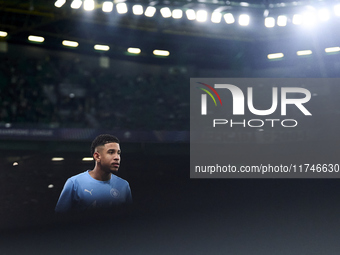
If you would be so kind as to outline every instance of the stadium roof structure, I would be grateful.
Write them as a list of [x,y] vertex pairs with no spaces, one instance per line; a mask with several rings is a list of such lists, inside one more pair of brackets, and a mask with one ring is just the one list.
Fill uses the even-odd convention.
[[[62,40],[77,41],[80,47],[86,45],[91,45],[92,49],[94,44],[110,45],[110,52],[118,53],[124,51],[129,47],[142,47],[150,51],[155,48],[166,49],[177,52],[179,59],[183,52],[191,52],[196,55],[203,51],[222,56],[229,61],[235,62],[251,43],[253,49],[259,44],[282,42],[298,36],[308,42],[313,34],[323,38],[338,36],[338,27],[340,20],[340,2],[323,0],[319,1],[267,0],[235,0],[231,1],[211,0],[126,0],[105,1],[101,0],[29,0],[0,0],[0,31],[5,31],[8,35],[0,39],[15,43],[28,43],[28,36],[32,35],[44,37],[44,47],[60,47]],[[317,25],[312,28],[301,28],[294,20],[294,15],[306,13],[306,11],[313,14]],[[190,20],[186,14],[188,10],[192,10],[197,14],[201,10],[206,11],[206,22],[198,22],[196,14],[196,20]],[[86,1],[93,1],[93,10],[89,11],[83,9]],[[151,6],[157,11],[151,16],[146,16],[146,8]],[[241,15],[248,15],[249,24],[242,25],[240,19]],[[112,10],[108,12],[103,10],[104,2],[111,2]],[[126,13],[121,13],[116,7],[122,3],[126,4]],[[133,13],[134,4],[142,8],[142,12],[138,15]],[[231,54],[224,55],[220,53],[221,45],[226,48]],[[78,1],[82,5],[77,9],[71,8],[73,1]],[[166,18],[161,12],[163,7],[169,12]],[[174,10],[179,10],[179,17],[174,16]],[[217,14],[217,22],[212,20],[213,14]],[[232,21],[228,20],[228,14],[232,14]],[[319,16],[322,11],[326,12],[326,16]],[[62,3],[60,7],[55,7],[58,1]],[[281,23],[280,18],[283,18],[283,26]],[[305,15],[310,21],[310,17]]]
[[[127,0],[128,14],[118,14],[114,7],[111,13],[102,12],[103,0],[94,0],[94,10],[86,12],[84,8],[74,9],[70,7],[73,0],[68,0],[59,8],[55,7],[56,0],[0,0],[0,30],[6,30],[13,38],[24,34],[28,32],[43,36],[50,36],[58,38],[66,38],[90,41],[102,38],[112,39],[110,31],[116,32],[114,36],[123,29],[140,32],[145,31],[154,33],[229,39],[241,41],[266,40],[270,37],[285,35],[289,34],[289,29],[284,28],[268,30],[264,25],[265,16],[277,18],[278,15],[291,13],[293,8],[297,10],[307,7],[322,7],[335,1],[303,1],[281,0],[253,0],[241,1],[199,0],[189,1],[179,0],[175,1],[167,0],[152,1],[146,0]],[[246,28],[228,24],[222,20],[220,24],[213,24],[208,17],[207,23],[189,22],[183,13],[181,19],[162,18],[159,11],[163,7],[169,7],[170,11],[177,9],[184,12],[189,9],[197,10],[202,9],[208,11],[208,15],[218,12],[222,14],[231,13],[235,16],[244,13],[252,15],[250,25]],[[157,12],[152,18],[144,15],[133,15],[131,9],[136,3],[145,9],[149,6],[155,7]],[[111,1],[115,6],[123,1]],[[88,0],[77,0],[82,3]],[[287,17],[290,22],[292,17]]]

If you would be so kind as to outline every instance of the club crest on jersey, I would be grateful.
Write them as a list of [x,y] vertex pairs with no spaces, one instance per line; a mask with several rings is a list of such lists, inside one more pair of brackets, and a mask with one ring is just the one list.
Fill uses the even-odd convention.
[[115,198],[118,198],[120,194],[121,193],[117,190],[118,189],[112,188],[110,191],[111,196]]

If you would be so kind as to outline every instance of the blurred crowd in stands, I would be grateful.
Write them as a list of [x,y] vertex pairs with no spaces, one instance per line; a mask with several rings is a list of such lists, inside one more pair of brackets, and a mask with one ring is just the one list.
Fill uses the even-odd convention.
[[[7,52],[0,51],[0,126],[12,127],[16,126],[38,128],[87,128],[117,130],[142,130],[146,131],[159,130],[182,131],[189,130],[190,100],[190,77],[271,77],[280,78],[312,77],[311,72],[317,77],[333,77],[339,63],[332,59],[328,59],[327,65],[329,72],[321,74],[317,65],[313,68],[305,68],[299,64],[293,65],[284,65],[280,67],[238,70],[207,68],[201,68],[193,66],[180,66],[167,64],[159,65],[152,63],[141,63],[132,58],[128,60],[109,59],[105,56],[80,54],[79,52],[49,50],[41,47],[10,45]],[[334,86],[330,87],[308,84],[303,85],[312,93],[313,98],[307,107],[314,114],[320,114],[321,118],[331,118],[327,115],[338,114],[339,104],[336,96],[340,93],[338,88]],[[266,87],[256,85],[254,91],[264,98],[255,101],[257,109],[268,109],[271,103],[272,91]],[[317,118],[300,118],[301,112],[298,108],[294,107],[290,109],[290,118],[299,118],[299,123],[307,122],[310,127]],[[279,109],[270,117],[278,119],[282,118]],[[228,112],[230,117],[232,108],[228,108]],[[254,116],[244,116],[250,118]]]
[[147,73],[143,72],[137,75],[126,75],[119,73],[115,73],[110,69],[101,67],[97,64],[91,65],[78,58],[71,60],[55,56],[47,55],[43,58],[38,58],[22,55],[18,57],[7,53],[0,53],[0,124],[5,125],[5,123],[37,127],[70,128],[70,127],[85,128],[145,130],[189,130],[189,86],[190,78],[186,73],[174,68],[165,73]]

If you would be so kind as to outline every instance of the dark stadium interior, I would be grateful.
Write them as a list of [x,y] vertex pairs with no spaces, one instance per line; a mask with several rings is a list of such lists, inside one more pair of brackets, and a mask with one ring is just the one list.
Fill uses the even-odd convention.
[[[0,161],[1,203],[0,212],[0,254],[230,254],[234,255],[305,254],[337,254],[339,250],[340,198],[339,178],[246,178],[240,179],[190,178],[190,78],[339,78],[340,50],[328,54],[324,48],[340,46],[339,17],[333,15],[332,20],[313,28],[303,29],[291,24],[284,27],[266,28],[263,24],[263,11],[267,9],[273,12],[306,5],[333,6],[332,1],[249,0],[247,10],[255,15],[254,22],[247,27],[220,24],[191,22],[186,19],[164,19],[159,12],[152,18],[132,14],[104,13],[99,6],[105,1],[96,1],[97,7],[92,13],[71,9],[69,0],[60,9],[54,6],[56,0],[0,0],[0,30],[9,34],[0,38]],[[313,113],[313,118],[305,119],[293,132],[286,132],[281,128],[265,131],[267,142],[259,142],[255,129],[232,129],[225,148],[225,154],[231,164],[339,164],[340,88],[335,86],[307,86],[313,97],[307,108]],[[100,133],[111,133],[121,140],[122,162],[118,175],[130,182],[134,202],[132,206],[64,215],[55,215],[54,208],[67,178],[94,167],[93,161],[83,161],[83,157],[90,157],[90,143]],[[184,1],[155,1],[157,9],[165,5],[187,9],[197,5],[212,9],[218,6],[227,7],[236,12],[245,8],[241,1]],[[108,52],[96,52],[92,46],[97,43],[111,45]],[[157,57],[152,54],[154,49],[165,49],[171,52],[168,57]],[[37,35],[45,37],[44,43],[31,42],[26,38],[30,35]],[[64,39],[80,42],[77,48],[66,47],[61,44]],[[284,59],[269,60],[267,54],[283,51]],[[125,52],[130,47],[142,48],[141,54],[135,55]],[[258,86],[260,93],[257,103],[262,103],[268,92]],[[310,49],[314,52],[309,56],[297,56],[296,51]],[[129,9],[135,2],[147,6],[152,1],[127,1]],[[292,116],[298,116],[301,112],[294,112]],[[63,160],[52,161],[55,156]]]

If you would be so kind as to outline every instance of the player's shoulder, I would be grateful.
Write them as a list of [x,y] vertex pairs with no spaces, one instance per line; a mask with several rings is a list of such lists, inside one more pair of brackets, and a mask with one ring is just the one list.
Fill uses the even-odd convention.
[[112,178],[117,182],[118,182],[122,184],[129,185],[128,181],[116,175],[112,174]]

